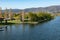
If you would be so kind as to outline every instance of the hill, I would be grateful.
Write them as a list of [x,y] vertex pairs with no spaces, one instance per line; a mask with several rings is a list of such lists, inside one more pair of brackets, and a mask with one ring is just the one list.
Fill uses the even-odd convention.
[[[60,13],[60,5],[57,5],[53,6],[43,7],[33,8],[29,8],[23,9],[23,11],[26,12],[49,12],[56,13]],[[12,9],[12,11],[18,13],[16,12],[21,12],[22,10],[22,9]],[[5,10],[2,10],[3,13]],[[9,9],[8,8],[8,10],[9,10]]]

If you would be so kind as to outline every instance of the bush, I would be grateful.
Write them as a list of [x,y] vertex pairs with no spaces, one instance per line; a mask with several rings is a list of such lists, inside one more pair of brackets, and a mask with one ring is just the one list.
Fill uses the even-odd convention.
[[35,13],[29,12],[29,17],[31,21],[36,21],[47,20],[51,20],[53,18],[50,13],[43,13],[45,12],[41,13]]

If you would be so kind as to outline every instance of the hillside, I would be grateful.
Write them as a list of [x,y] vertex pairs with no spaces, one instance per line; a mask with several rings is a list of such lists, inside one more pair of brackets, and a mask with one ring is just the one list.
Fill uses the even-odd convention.
[[[44,7],[32,8],[27,8],[23,10],[23,11],[28,12],[40,12],[40,11],[44,12],[48,11],[46,12],[58,13],[56,12],[60,13],[60,5],[57,5],[53,6]],[[12,9],[13,12],[21,12],[22,10],[23,9]],[[2,10],[3,13],[5,10]],[[9,10],[9,9],[8,8],[8,10]]]

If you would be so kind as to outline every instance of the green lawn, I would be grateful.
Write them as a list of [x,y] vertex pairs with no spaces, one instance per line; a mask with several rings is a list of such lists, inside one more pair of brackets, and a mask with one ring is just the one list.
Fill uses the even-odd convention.
[[26,22],[23,22],[19,20],[8,20],[6,24],[4,20],[1,24],[0,22],[0,25],[6,25],[15,24],[26,23],[33,24],[37,24],[39,22],[28,22],[30,21]]
[[39,22],[22,22],[19,20],[10,20],[12,21],[8,21],[8,23],[16,23],[14,24],[25,23],[36,24]]
[[7,22],[12,23],[20,23],[22,21],[18,20],[10,20]]

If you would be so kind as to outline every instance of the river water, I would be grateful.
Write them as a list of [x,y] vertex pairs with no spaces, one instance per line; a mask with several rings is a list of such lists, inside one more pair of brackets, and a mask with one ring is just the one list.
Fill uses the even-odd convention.
[[11,25],[7,25],[7,28],[3,30],[5,31],[0,31],[0,40],[60,40],[60,16],[57,16],[56,18],[50,21],[38,24],[34,25],[30,24],[17,24]]

